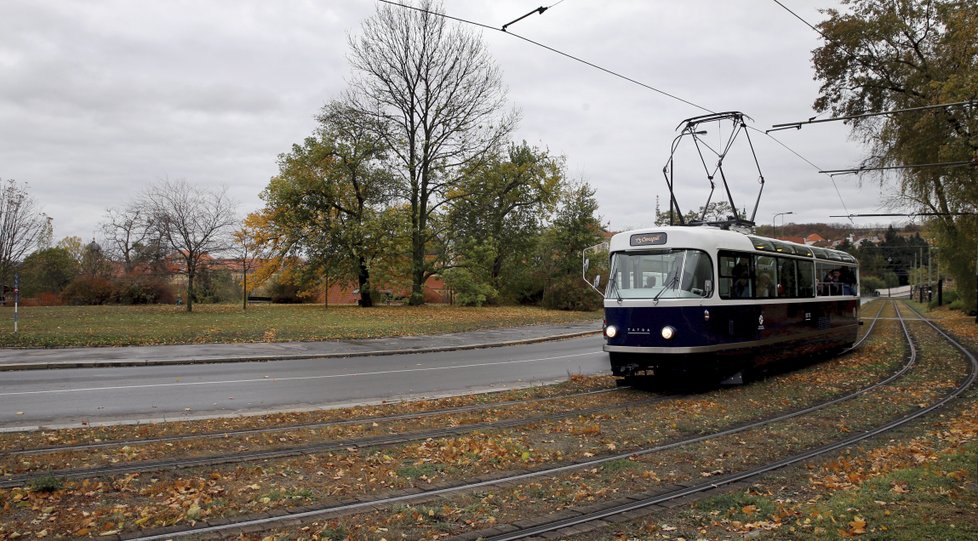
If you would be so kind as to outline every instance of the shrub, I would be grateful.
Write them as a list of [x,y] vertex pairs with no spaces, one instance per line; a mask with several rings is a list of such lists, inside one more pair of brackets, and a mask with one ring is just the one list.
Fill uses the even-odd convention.
[[165,279],[151,275],[131,274],[118,279],[115,283],[112,295],[112,302],[126,305],[149,304],[171,304],[175,302],[176,298],[172,288]]
[[291,284],[283,283],[277,280],[268,286],[269,295],[272,303],[286,303],[288,304],[301,302],[298,286]]
[[874,296],[876,291],[876,290],[885,288],[886,286],[885,282],[880,278],[875,276],[864,276],[860,278],[860,284],[863,295],[870,296]]
[[[53,292],[42,292],[33,297],[21,297],[20,302],[20,306],[60,306],[64,304],[60,295],[60,294]],[[14,302],[13,296],[11,295],[7,297],[7,305],[12,306]]]
[[107,280],[102,278],[87,276],[80,276],[72,280],[61,293],[61,298],[66,304],[73,305],[99,305],[107,303],[112,299],[113,285]]
[[602,304],[602,298],[586,285],[579,276],[562,276],[547,286],[544,291],[542,305],[547,308],[567,310],[589,311],[598,309]]
[[453,292],[453,302],[463,306],[481,306],[489,302],[494,302],[497,297],[497,291],[489,284],[481,280],[469,269],[460,267],[445,271],[443,275],[446,284]]

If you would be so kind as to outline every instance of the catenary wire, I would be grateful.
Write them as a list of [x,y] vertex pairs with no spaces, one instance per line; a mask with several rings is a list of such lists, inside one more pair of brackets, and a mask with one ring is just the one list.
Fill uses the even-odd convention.
[[[394,6],[444,18],[513,36],[524,41],[613,76],[701,110],[713,114],[717,112],[703,106],[625,75],[518,34],[506,31],[490,25],[425,9],[391,0],[377,0],[380,2]],[[764,135],[817,170],[823,169],[778,139],[760,129],[748,126],[748,129]],[[828,175],[846,213],[849,211],[834,178]]]

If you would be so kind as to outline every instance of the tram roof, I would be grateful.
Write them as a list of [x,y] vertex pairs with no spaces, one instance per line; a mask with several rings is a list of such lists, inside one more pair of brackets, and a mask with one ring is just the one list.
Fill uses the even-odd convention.
[[855,258],[846,252],[753,235],[703,225],[705,226],[666,226],[625,231],[614,235],[610,242],[610,251],[623,251],[648,248],[696,248],[710,251],[723,250],[751,251],[776,253],[816,259],[851,263],[856,263]]

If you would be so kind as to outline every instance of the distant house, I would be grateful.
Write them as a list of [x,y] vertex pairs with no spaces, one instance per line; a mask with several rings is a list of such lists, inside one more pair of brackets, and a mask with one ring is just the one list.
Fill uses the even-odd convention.
[[817,233],[813,233],[804,238],[804,243],[808,245],[817,245],[817,243],[822,242],[822,243],[826,242],[826,239]]
[[782,236],[778,239],[799,244],[806,244],[804,237],[798,236]]

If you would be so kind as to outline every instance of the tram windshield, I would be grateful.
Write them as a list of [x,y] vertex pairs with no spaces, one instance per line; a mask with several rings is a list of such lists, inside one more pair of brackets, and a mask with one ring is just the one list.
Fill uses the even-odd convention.
[[708,297],[712,295],[713,287],[713,270],[711,261],[707,253],[697,250],[658,250],[645,252],[617,252],[612,255],[610,278],[604,296],[609,299],[667,299]]

